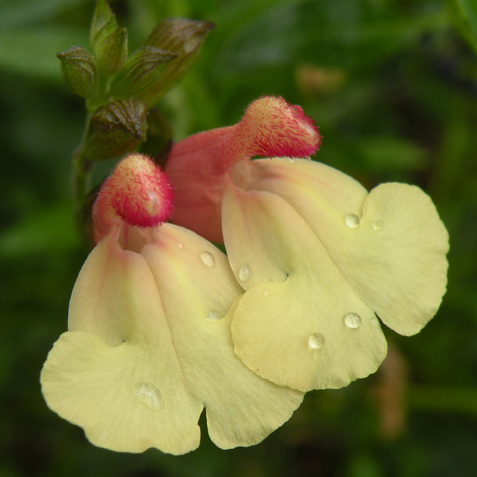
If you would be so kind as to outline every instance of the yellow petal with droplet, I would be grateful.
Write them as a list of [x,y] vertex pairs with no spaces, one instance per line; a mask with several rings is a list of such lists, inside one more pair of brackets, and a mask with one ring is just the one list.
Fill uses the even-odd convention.
[[[259,442],[290,418],[303,399],[303,393],[279,386],[261,378],[247,368],[234,353],[230,328],[231,313],[227,315],[231,304],[242,292],[233,275],[225,255],[211,244],[191,231],[169,224],[164,224],[152,243],[145,246],[142,252],[149,264],[161,293],[164,308],[174,342],[174,346],[190,392],[205,404],[209,435],[214,443],[221,448],[231,448],[239,446],[249,446]],[[176,245],[178,241],[185,245],[179,251]]]
[[197,448],[199,441],[198,418],[205,404],[210,438],[221,448],[252,445],[259,442],[287,420],[302,401],[303,394],[292,389],[280,387],[254,374],[234,354],[230,333],[230,317],[225,317],[231,305],[242,292],[231,271],[226,256],[210,243],[191,232],[170,224],[163,224],[143,249],[141,254],[121,249],[114,233],[104,238],[90,255],[81,272],[73,293],[70,308],[70,331],[63,335],[50,353],[41,377],[44,396],[49,406],[60,415],[83,428],[92,443],[115,451],[141,452],[152,446],[171,454],[181,454]]
[[109,234],[91,253],[78,278],[78,286],[73,293],[70,308],[72,314],[70,326],[73,330],[63,334],[50,353],[41,374],[42,390],[49,407],[66,419],[84,428],[88,439],[95,445],[117,451],[130,452],[142,452],[151,446],[168,453],[181,454],[191,451],[199,445],[200,431],[197,422],[203,407],[202,402],[190,394],[174,349],[172,338],[154,278],[146,261],[140,254],[120,250],[113,234]]
[[[330,258],[322,244],[300,215],[283,199],[274,194],[261,191],[244,191],[230,184],[226,191],[223,204],[224,238],[233,271],[239,279],[241,268],[245,262],[250,266],[249,279],[241,285],[247,290],[233,311],[232,336],[236,353],[249,368],[259,375],[275,383],[304,391],[345,386],[355,379],[364,377],[375,371],[386,355],[386,342],[373,312],[359,297]],[[359,317],[359,324],[351,326],[346,318],[351,312]]]
[[343,272],[346,278],[366,304],[373,309],[385,324],[402,335],[412,335],[420,331],[437,312],[446,289],[448,263],[445,257],[449,247],[447,231],[443,225],[430,198],[418,187],[405,184],[387,183],[378,186],[370,192],[363,205],[359,226],[355,234],[339,237],[329,237],[330,254]]
[[182,381],[181,370],[168,356],[167,373],[165,363],[158,354],[167,354],[167,350],[158,347],[153,354],[150,349],[127,342],[115,347],[108,346],[94,334],[82,331],[63,333],[50,352],[41,374],[42,390],[49,407],[67,420],[84,428],[87,437],[95,445],[111,450],[123,452],[142,452],[151,447],[173,454],[182,454],[198,448],[200,437],[200,428],[196,425],[203,405],[189,396]]
[[436,313],[446,289],[447,269],[448,234],[430,198],[418,187],[394,183],[379,185],[368,194],[364,188],[352,178],[334,169],[316,162],[298,159],[292,165],[285,158],[271,160],[258,160],[237,165],[231,175],[235,183],[248,190],[265,190],[276,194],[285,199],[303,217],[325,248],[332,260],[360,297],[386,324],[399,333],[406,335],[417,333]]

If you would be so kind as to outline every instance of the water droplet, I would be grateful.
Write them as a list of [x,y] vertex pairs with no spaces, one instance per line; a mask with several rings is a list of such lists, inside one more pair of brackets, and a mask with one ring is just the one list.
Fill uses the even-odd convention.
[[353,214],[348,214],[345,218],[345,222],[348,227],[352,229],[354,229],[358,227],[360,222],[359,218],[357,215]]
[[344,322],[347,327],[352,328],[358,328],[361,324],[361,319],[359,315],[355,313],[348,313],[344,318]]
[[310,348],[316,349],[320,349],[324,346],[325,339],[323,335],[319,333],[314,333],[310,335],[308,342]]
[[134,395],[138,400],[146,405],[153,410],[157,409],[161,406],[163,402],[163,398],[160,392],[157,387],[152,384],[148,383],[138,383],[134,385]]
[[380,220],[378,220],[373,223],[373,228],[376,230],[381,230],[383,227],[383,222]]
[[182,249],[184,246],[183,242],[179,241],[178,243],[177,241],[177,247]]
[[264,290],[263,295],[265,297],[269,296],[269,290],[265,289],[267,290]]
[[156,192],[152,190],[148,190],[147,192],[147,196],[148,198],[145,204],[145,208],[148,213],[152,216],[154,216],[160,211],[161,203],[161,202]]
[[210,321],[215,321],[220,319],[223,317],[216,311],[210,310],[207,315],[206,319]]
[[248,265],[244,265],[240,268],[239,273],[239,279],[244,282],[248,280],[250,277],[251,271],[249,266]]
[[294,158],[290,158],[288,159],[289,163],[294,164],[296,161],[296,159]]
[[370,319],[370,324],[374,327],[378,327],[379,325],[379,320],[375,317],[374,317]]
[[204,251],[200,253],[200,258],[203,263],[207,266],[209,267],[213,267],[215,263],[215,259],[213,255],[210,252]]

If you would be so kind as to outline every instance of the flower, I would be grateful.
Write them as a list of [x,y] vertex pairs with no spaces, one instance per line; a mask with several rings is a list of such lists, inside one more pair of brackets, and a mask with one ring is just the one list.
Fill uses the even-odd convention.
[[[421,330],[437,311],[446,288],[448,235],[430,198],[418,187],[396,183],[381,184],[369,192],[354,179],[332,168],[314,161],[282,157],[250,160],[252,155],[293,155],[308,145],[308,154],[319,146],[318,132],[301,112],[278,98],[262,98],[247,108],[244,118],[238,125],[192,136],[174,146],[166,168],[177,196],[173,220],[202,234],[210,225],[216,239],[220,239],[220,227],[230,263],[235,276],[245,292],[230,313],[235,354],[256,374],[279,385],[303,391],[344,386],[375,371],[385,357],[387,346],[378,319],[401,335],[412,335]],[[279,117],[279,128],[269,127]],[[262,114],[249,114],[258,109]]]
[[234,355],[232,343],[229,310],[243,291],[234,278],[225,255],[210,243],[187,229],[164,222],[172,210],[172,196],[166,176],[147,158],[134,153],[122,161],[103,185],[93,210],[94,233],[97,244],[87,259],[76,282],[70,302],[68,331],[61,336],[50,352],[41,374],[42,391],[49,407],[67,420],[84,428],[88,439],[95,445],[116,451],[141,452],[151,447],[173,454],[182,454],[197,448],[200,439],[199,416],[205,406],[210,437],[221,449],[256,444],[287,420],[302,401],[303,393],[271,383],[252,372]]
[[281,97],[264,97],[255,101],[248,107],[242,120],[236,125],[199,133],[173,145],[166,167],[166,172],[173,182],[175,197],[175,207],[171,220],[198,233],[209,240],[222,243],[221,206],[222,198],[231,167],[240,160],[247,160],[256,155],[265,156],[269,155],[301,157],[312,155],[319,146],[321,139],[310,118],[305,116],[301,107],[288,105]]

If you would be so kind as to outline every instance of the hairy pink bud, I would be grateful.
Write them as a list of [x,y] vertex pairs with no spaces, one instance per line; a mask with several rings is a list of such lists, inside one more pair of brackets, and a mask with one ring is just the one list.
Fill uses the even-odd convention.
[[121,161],[110,176],[104,181],[93,208],[93,230],[96,243],[114,226],[122,223],[141,228],[148,228],[156,226],[168,220],[172,212],[173,206],[173,196],[171,187],[166,175],[154,163],[149,157],[139,154],[131,154]]
[[282,97],[262,97],[249,105],[240,123],[236,126],[237,130],[233,141],[237,149],[241,150],[244,155],[249,156],[257,155],[265,157],[270,156],[293,157],[306,157],[312,155],[318,148],[321,142],[321,138],[311,119],[304,115],[303,109],[299,106],[290,106]]
[[199,133],[175,144],[172,149],[165,169],[174,187],[176,200],[174,213],[171,220],[175,223],[187,227],[210,240],[218,242],[222,241],[220,206],[228,172],[233,165],[242,160],[247,160],[254,156],[271,157],[306,157],[316,152],[321,142],[321,138],[311,119],[305,116],[301,107],[289,105],[282,97],[263,97],[249,104],[241,121],[236,125]]

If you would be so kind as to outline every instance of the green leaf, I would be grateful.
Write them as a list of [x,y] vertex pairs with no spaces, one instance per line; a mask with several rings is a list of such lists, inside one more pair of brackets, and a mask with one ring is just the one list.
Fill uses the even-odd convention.
[[177,54],[161,50],[151,46],[144,46],[135,52],[127,61],[122,69],[112,80],[110,86],[110,96],[116,99],[135,98],[141,102],[142,96],[147,97],[148,92],[160,78],[164,70],[171,60],[177,59]]
[[476,51],[477,49],[477,4],[476,0],[455,0],[456,2],[457,8],[465,26],[463,26],[464,30],[464,34]]
[[261,17],[253,19],[247,26],[223,44],[222,53],[225,58],[220,61],[235,74],[252,68],[277,66],[282,64],[293,65],[300,61],[325,66],[360,69],[378,62],[392,54],[417,45],[425,33],[440,28],[448,20],[444,8],[424,10],[414,15],[397,14],[385,9],[372,9],[366,10],[359,4],[364,3],[345,0],[335,0],[331,2],[320,2],[306,1],[281,3]]

